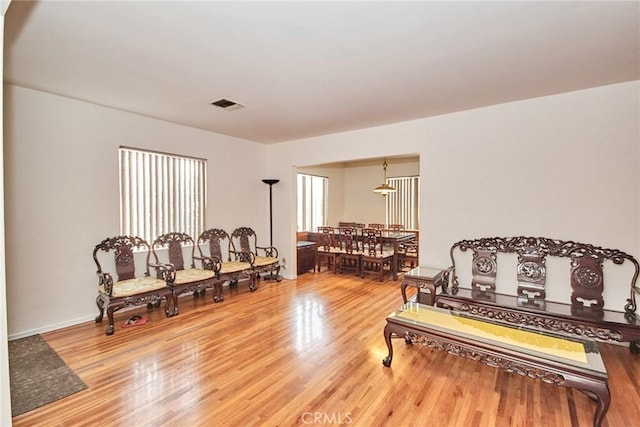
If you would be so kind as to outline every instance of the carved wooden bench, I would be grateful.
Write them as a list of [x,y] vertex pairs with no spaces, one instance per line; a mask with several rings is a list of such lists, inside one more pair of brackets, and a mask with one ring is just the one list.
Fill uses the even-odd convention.
[[[129,236],[117,236],[104,240],[95,246],[93,253],[93,258],[97,267],[98,285],[98,294],[96,301],[100,314],[95,318],[96,323],[101,323],[106,309],[109,323],[105,333],[109,335],[114,334],[114,312],[124,308],[145,305],[149,308],[160,305],[162,299],[165,299],[165,312],[168,318],[177,314],[177,300],[172,291],[171,285],[175,276],[173,266],[160,263],[146,241],[139,237]],[[136,275],[136,261],[144,265],[138,265],[144,273]],[[156,271],[155,277],[150,275],[150,267]],[[113,261],[108,262],[109,255],[113,251]],[[153,254],[153,262],[150,261]]]
[[214,297],[214,302],[220,302],[224,300],[221,283],[225,282],[236,283],[240,280],[248,279],[250,291],[254,292],[257,288],[256,281],[256,274],[254,270],[255,258],[250,252],[244,252],[236,251],[230,236],[225,230],[217,228],[205,230],[198,238],[197,244],[203,251],[203,255],[211,259],[217,260],[219,264],[217,268],[217,275],[220,285],[216,289]]
[[[229,250],[236,261],[250,261],[255,275],[257,287],[257,279],[268,272],[269,276],[264,277],[279,281],[281,280],[279,275],[280,267],[278,256],[278,250],[273,246],[258,246],[257,235],[253,229],[249,227],[239,227],[234,230],[230,236],[231,245]],[[249,258],[246,257],[249,253]]]
[[[534,328],[593,338],[603,341],[629,342],[632,353],[640,353],[640,319],[636,311],[636,296],[639,292],[637,281],[640,269],[637,260],[627,253],[614,249],[606,249],[589,244],[538,237],[521,237],[500,237],[463,240],[454,244],[450,250],[452,265],[446,270],[442,280],[435,285],[442,287],[435,302],[440,306]],[[612,265],[622,265],[627,260],[633,267],[628,299],[620,312],[606,308],[603,296],[605,272]],[[547,257],[556,257],[570,261],[568,275],[563,277],[563,282],[570,287],[571,294],[567,301],[552,301],[547,299],[547,295],[552,289],[547,287]],[[507,292],[497,291],[498,259],[505,254],[516,254],[515,283],[509,283]],[[466,251],[472,252],[470,278],[461,284],[459,276],[461,266],[456,266],[456,258]],[[559,283],[554,279],[553,286]]]
[[[203,256],[201,247],[195,243],[192,237],[184,233],[170,232],[157,237],[152,244],[152,248],[155,258],[174,267],[168,282],[176,300],[183,293],[191,292],[196,298],[204,295],[207,289],[214,288],[214,297],[220,294],[222,284],[219,278],[220,263],[215,259]],[[178,314],[178,306],[173,309],[173,314]]]

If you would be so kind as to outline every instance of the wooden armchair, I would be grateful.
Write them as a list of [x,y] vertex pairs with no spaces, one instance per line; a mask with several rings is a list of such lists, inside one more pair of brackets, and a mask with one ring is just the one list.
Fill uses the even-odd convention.
[[222,283],[227,281],[236,285],[239,280],[249,279],[249,287],[251,291],[257,290],[255,274],[253,270],[254,258],[251,253],[241,253],[237,251],[231,252],[232,244],[230,237],[226,231],[222,229],[215,228],[204,231],[198,238],[197,245],[202,252],[203,257],[213,259],[219,261],[220,265],[217,275],[220,286],[216,288],[216,292],[214,296],[214,302],[220,302],[224,300],[224,296],[222,292]]
[[238,260],[243,261],[247,253],[251,253],[254,261],[252,264],[257,279],[263,273],[275,274],[278,282],[282,280],[279,275],[280,267],[278,259],[278,251],[275,247],[271,246],[266,247],[257,245],[257,236],[253,229],[246,227],[241,227],[234,230],[231,235],[231,244],[230,253],[234,254]]
[[[218,279],[218,274],[221,267],[220,261],[216,258],[204,257],[200,248],[188,234],[172,232],[159,236],[152,244],[152,250],[156,259],[164,261],[164,257],[172,265],[175,271],[175,279],[170,285],[176,299],[185,292],[193,292],[194,297],[204,296],[206,289],[215,289],[214,297],[221,293],[222,282]],[[173,312],[178,314],[178,307],[175,306]],[[195,267],[197,261],[201,268]]]
[[[101,323],[106,309],[109,323],[105,333],[111,336],[114,332],[114,312],[122,308],[145,305],[149,308],[160,305],[162,299],[165,299],[165,312],[168,318],[177,313],[177,301],[170,286],[175,278],[175,273],[171,265],[160,264],[154,254],[154,263],[150,262],[152,252],[147,242],[141,238],[130,236],[117,236],[103,240],[93,249],[93,258],[97,266],[98,284],[98,294],[96,301],[100,314],[95,318],[95,323]],[[106,264],[107,255],[110,251],[114,251],[114,261],[113,266],[116,276],[115,282],[113,273],[106,270],[102,264]],[[135,260],[144,258],[144,274],[136,276]],[[156,277],[150,276],[150,268],[156,269]],[[175,311],[169,309],[172,302]]]

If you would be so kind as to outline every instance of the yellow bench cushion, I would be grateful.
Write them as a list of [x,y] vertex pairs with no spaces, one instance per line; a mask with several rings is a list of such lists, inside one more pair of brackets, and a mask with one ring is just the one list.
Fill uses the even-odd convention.
[[251,271],[251,264],[247,262],[230,261],[228,262],[223,262],[221,265],[220,274],[224,274],[235,273],[240,272],[246,270]]
[[270,257],[256,256],[254,262],[254,266],[259,267],[275,264],[279,261],[276,257]]
[[[167,287],[165,280],[155,278],[150,276],[148,277],[143,277],[114,282],[111,297],[126,297],[161,289]],[[99,285],[99,293],[105,293],[104,285]]]
[[176,271],[176,274],[174,282],[177,285],[188,283],[196,282],[213,278],[215,277],[215,271],[193,268],[192,269],[180,270]]

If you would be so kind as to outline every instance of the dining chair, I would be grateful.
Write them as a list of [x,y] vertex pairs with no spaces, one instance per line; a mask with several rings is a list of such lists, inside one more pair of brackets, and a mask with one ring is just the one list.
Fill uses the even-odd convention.
[[318,227],[318,232],[320,232],[319,239],[317,243],[316,258],[316,267],[318,272],[320,272],[324,260],[326,262],[327,269],[335,273],[337,268],[338,258],[340,254],[340,249],[336,241],[334,228],[329,226]]
[[394,254],[393,248],[384,245],[382,239],[382,230],[378,229],[369,228],[364,230],[363,239],[363,254],[361,258],[361,274],[363,278],[367,274],[376,274],[382,283],[385,273],[392,273],[392,266]]
[[361,258],[363,253],[360,247],[357,234],[357,229],[348,227],[339,228],[338,242],[339,241],[338,271],[341,273],[344,271],[351,271],[355,272],[356,276],[361,276]]

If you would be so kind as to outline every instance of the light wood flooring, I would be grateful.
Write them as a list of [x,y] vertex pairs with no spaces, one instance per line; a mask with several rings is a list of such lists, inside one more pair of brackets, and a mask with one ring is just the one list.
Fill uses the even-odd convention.
[[[42,335],[88,386],[87,390],[14,418],[13,426],[292,426],[296,425],[411,426],[590,426],[596,405],[583,393],[506,372],[422,346],[408,346],[401,340],[395,341],[393,367],[387,368],[380,363],[387,353],[383,335],[386,316],[402,304],[398,281],[379,282],[326,272],[302,274],[297,280],[260,283],[258,291],[251,293],[245,283],[225,291],[225,302],[214,304],[209,292],[204,299],[180,298],[180,315],[167,319],[161,310],[138,309],[117,315],[115,335],[104,336],[105,324],[86,323]],[[640,426],[640,357],[622,346],[599,344],[608,370],[612,401],[603,426]],[[146,325],[124,329],[120,326],[133,313],[150,317]]]

